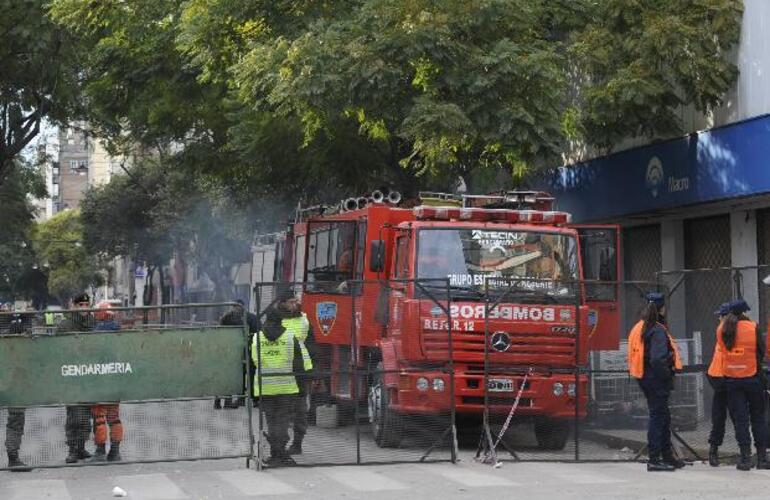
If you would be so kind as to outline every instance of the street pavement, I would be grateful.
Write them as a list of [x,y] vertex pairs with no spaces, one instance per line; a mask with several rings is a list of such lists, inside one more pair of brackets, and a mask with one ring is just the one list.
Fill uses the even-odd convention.
[[679,499],[766,498],[770,479],[770,471],[739,472],[733,467],[712,468],[698,464],[673,473],[647,473],[642,463],[593,463],[589,464],[509,462],[498,468],[473,462],[466,452],[458,464],[445,463],[284,468],[259,472],[245,468],[244,460],[232,460],[37,470],[30,473],[0,472],[0,498],[4,500],[93,500],[113,498],[111,491],[116,485],[125,490],[130,500],[241,499],[332,499],[336,498],[399,499],[524,498],[528,500],[550,499]]

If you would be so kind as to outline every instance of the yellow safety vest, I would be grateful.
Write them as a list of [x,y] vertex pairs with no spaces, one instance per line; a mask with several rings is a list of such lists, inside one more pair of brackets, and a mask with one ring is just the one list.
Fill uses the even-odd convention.
[[50,312],[46,312],[44,315],[45,323],[46,326],[54,326],[55,322],[55,317],[54,313]]
[[282,320],[282,325],[287,331],[291,331],[294,336],[298,341],[303,359],[303,367],[306,372],[313,370],[313,363],[305,343],[309,333],[310,328],[310,324],[306,314],[302,313],[302,315],[297,317],[287,318]]
[[[251,354],[252,360],[258,368],[254,378],[253,391],[255,397],[263,396],[297,394],[299,391],[293,371],[294,349],[294,337],[292,332],[288,329],[274,341],[267,340],[263,332],[256,333],[253,338]],[[259,342],[259,356],[257,348],[257,342]]]

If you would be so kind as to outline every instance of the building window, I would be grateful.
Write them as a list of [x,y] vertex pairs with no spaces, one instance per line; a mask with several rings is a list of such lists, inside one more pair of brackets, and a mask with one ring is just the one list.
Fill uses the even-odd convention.
[[52,194],[54,199],[57,199],[59,196],[60,191],[59,189],[59,185],[58,183],[54,183],[52,187]]

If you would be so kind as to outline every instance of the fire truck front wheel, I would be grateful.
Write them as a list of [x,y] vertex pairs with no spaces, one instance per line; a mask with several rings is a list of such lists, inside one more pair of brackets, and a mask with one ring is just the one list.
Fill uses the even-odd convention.
[[375,441],[380,447],[396,447],[400,444],[401,438],[401,417],[390,408],[390,399],[388,390],[383,381],[382,371],[384,370],[382,363],[378,363],[369,388],[368,397],[368,413],[371,426]]
[[547,450],[561,450],[565,447],[570,431],[570,421],[566,419],[560,419],[545,417],[535,417],[534,422],[534,427],[535,435],[539,448]]

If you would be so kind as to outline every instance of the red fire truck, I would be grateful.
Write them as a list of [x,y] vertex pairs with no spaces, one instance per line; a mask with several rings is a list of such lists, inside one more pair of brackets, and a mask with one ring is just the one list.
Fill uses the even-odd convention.
[[[575,419],[576,394],[580,395],[579,416],[586,416],[587,378],[580,375],[577,391],[571,368],[587,362],[589,349],[617,349],[620,317],[617,308],[617,285],[594,282],[618,280],[619,232],[617,226],[574,226],[568,213],[553,211],[554,200],[548,194],[533,192],[506,192],[499,195],[463,196],[423,193],[419,207],[403,208],[389,204],[348,201],[347,210],[299,217],[276,242],[275,280],[303,282],[303,307],[313,326],[315,338],[323,353],[320,369],[330,372],[327,387],[335,401],[366,403],[375,439],[380,446],[397,446],[401,440],[402,420],[417,415],[445,415],[454,401],[457,415],[483,414],[485,407],[485,350],[488,356],[488,408],[491,414],[508,414],[526,372],[530,371],[516,414],[533,418],[537,441],[542,448],[562,449],[568,439],[570,418]],[[506,287],[504,298],[485,318],[485,289],[493,293],[496,286]],[[445,366],[449,351],[447,330],[452,330],[455,393],[451,393]],[[350,374],[350,366],[383,374],[355,387]],[[518,286],[521,278],[560,280],[574,285]],[[447,279],[452,298],[448,316],[431,296],[446,301]],[[413,282],[441,278],[441,282]],[[488,277],[501,277],[500,283]]]

